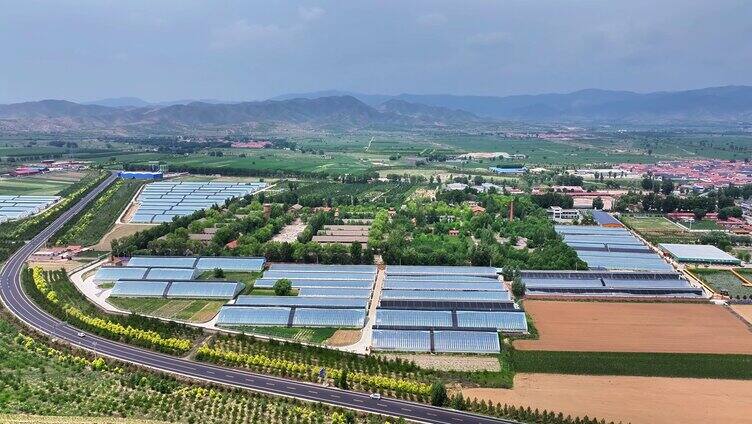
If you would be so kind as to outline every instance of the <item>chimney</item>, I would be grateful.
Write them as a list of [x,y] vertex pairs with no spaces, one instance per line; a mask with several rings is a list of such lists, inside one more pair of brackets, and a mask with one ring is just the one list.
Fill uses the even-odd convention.
[[263,212],[264,218],[268,220],[270,218],[271,212],[271,204],[269,203],[264,203],[263,206]]
[[509,219],[510,221],[514,219],[514,200],[512,200],[510,204],[509,215]]

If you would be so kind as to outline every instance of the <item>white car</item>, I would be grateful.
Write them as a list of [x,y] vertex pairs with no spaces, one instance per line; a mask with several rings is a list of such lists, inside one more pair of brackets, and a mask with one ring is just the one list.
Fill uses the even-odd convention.
[[82,338],[85,337],[85,333],[81,332],[79,332],[77,333],[78,337]]
[[377,400],[381,399],[381,395],[378,393],[373,393],[368,396],[372,399],[376,399]]

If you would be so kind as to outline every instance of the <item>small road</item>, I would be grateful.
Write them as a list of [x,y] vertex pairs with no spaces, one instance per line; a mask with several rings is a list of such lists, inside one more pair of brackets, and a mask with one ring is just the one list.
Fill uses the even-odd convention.
[[254,391],[332,405],[372,413],[400,417],[416,422],[436,424],[493,424],[513,422],[417,403],[388,398],[372,399],[366,394],[248,372],[189,360],[158,353],[103,338],[87,333],[85,337],[78,337],[79,330],[46,313],[30,300],[21,287],[21,271],[27,258],[41,246],[68,221],[81,211],[96,197],[115,181],[116,176],[112,175],[17,251],[6,263],[0,271],[0,298],[7,309],[28,326],[50,337],[110,358],[173,374],[207,382],[247,389]]

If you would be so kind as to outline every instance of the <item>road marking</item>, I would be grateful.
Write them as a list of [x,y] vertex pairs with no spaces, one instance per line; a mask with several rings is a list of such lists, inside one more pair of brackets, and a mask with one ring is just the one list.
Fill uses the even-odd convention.
[[266,382],[265,384],[268,386],[275,386],[277,385],[272,382]]
[[407,408],[399,408],[403,411],[408,412],[412,412],[412,410]]
[[333,398],[340,399],[340,396],[339,396],[335,394],[333,394],[329,395]]
[[430,412],[426,412],[426,414],[430,416],[435,417],[436,415]]
[[353,399],[353,401],[359,403],[363,403],[363,401],[359,399]]
[[309,390],[306,392],[313,394],[318,394],[318,393],[317,391]]
[[295,390],[296,388],[292,386],[286,386],[286,389],[291,390]]

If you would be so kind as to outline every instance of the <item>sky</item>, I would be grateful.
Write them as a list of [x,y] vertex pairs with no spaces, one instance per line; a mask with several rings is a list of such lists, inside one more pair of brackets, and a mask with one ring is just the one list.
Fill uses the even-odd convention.
[[395,0],[289,1],[109,0],[0,1],[0,104],[50,98],[84,101],[111,97],[134,96],[150,101],[186,99],[259,100],[282,94],[333,89],[377,94],[458,94],[491,95],[531,94],[595,88],[639,91],[679,90],[722,85],[752,85],[752,1],[638,0],[479,0],[427,1]]

